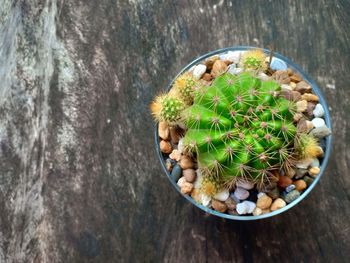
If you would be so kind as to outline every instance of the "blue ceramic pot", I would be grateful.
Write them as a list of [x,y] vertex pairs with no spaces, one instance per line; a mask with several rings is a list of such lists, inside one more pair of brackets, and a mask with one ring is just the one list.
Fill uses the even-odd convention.
[[[240,220],[245,221],[256,220],[271,217],[282,213],[290,209],[304,199],[314,188],[325,171],[330,155],[332,140],[332,135],[329,136],[323,139],[326,146],[324,157],[320,162],[320,172],[311,185],[302,193],[300,197],[282,208],[267,214],[256,216],[238,216],[221,213],[212,209],[199,204],[193,200],[190,196],[182,194],[179,187],[176,182],[171,176],[165,165],[165,159],[163,155],[160,151],[159,145],[158,128],[156,124],[155,131],[155,144],[158,157],[165,173],[173,186],[184,198],[197,207],[210,214],[220,217],[233,220]],[[330,115],[327,104],[320,90],[315,83],[302,69],[287,58],[275,52],[273,56],[283,61],[295,72],[302,76],[302,78],[312,86],[313,91],[319,98],[319,102],[324,107],[325,113],[324,117],[327,127],[331,129],[331,122]],[[175,78],[168,84],[167,91],[171,88],[175,79],[180,75],[189,70],[193,66],[214,55],[218,55],[226,53],[229,51],[241,51],[253,49],[257,49],[255,47],[243,46],[235,46],[237,47],[232,47],[215,50],[197,58],[183,68]],[[267,53],[270,51],[266,50],[264,51]]]

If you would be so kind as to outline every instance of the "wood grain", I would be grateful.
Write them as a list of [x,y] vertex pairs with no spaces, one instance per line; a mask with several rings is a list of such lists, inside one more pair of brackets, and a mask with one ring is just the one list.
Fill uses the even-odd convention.
[[[350,179],[349,175],[350,153],[350,99],[348,75],[350,71],[350,2],[345,0],[279,1],[173,1],[103,0],[99,1],[57,0],[1,0],[0,12],[0,262],[347,262],[350,255]],[[333,152],[326,173],[310,196],[295,208],[274,218],[253,222],[234,222],[208,216],[187,202],[176,193],[161,170],[154,149],[153,133],[154,125],[147,108],[151,99],[160,92],[182,67],[199,55],[218,48],[239,45],[265,46],[274,45],[276,51],[288,57],[305,69],[318,84],[329,104],[332,116],[334,139]]]

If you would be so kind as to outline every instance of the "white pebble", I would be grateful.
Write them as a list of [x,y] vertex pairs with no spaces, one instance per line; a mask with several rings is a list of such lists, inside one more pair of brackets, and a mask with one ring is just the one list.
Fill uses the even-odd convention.
[[311,165],[309,166],[314,167],[320,167],[320,163],[318,158],[314,158],[312,161]]
[[230,66],[233,64],[231,64],[227,71],[228,73],[236,75],[241,74],[239,73],[243,72],[243,69],[241,68],[237,68],[233,66]]
[[264,194],[266,193],[261,192],[259,192],[257,196],[258,199],[267,194]]
[[183,152],[184,148],[184,140],[185,139],[181,138],[178,143],[178,147],[177,149],[181,154]]
[[206,67],[207,68],[205,65],[201,64],[200,64],[196,66],[195,66],[193,70],[193,74],[194,78],[199,80],[206,71]]
[[286,63],[280,59],[275,57],[273,57],[271,62],[270,64],[270,68],[274,70],[287,70],[288,67]]
[[313,124],[315,128],[317,128],[325,126],[325,121],[321,118],[315,118],[312,120],[312,124]]
[[253,212],[256,206],[257,205],[253,202],[249,201],[245,201],[241,203],[238,203],[236,207],[236,212],[237,210],[238,214],[248,214]]
[[218,192],[215,196],[214,194],[214,199],[221,201],[223,201],[223,202],[227,200],[230,194],[228,190],[224,190],[220,192]]
[[237,187],[234,192],[234,196],[240,200],[244,200],[248,198],[249,196],[249,192],[246,190],[240,187]]
[[221,60],[227,60],[232,62],[236,64],[240,62],[239,61],[241,56],[242,51],[227,51],[229,52],[225,54],[221,54],[220,57]]
[[323,117],[325,112],[323,107],[322,105],[318,103],[313,111],[314,116],[317,117]]
[[201,201],[202,205],[208,207],[210,203],[211,199],[211,197],[203,194],[201,194]]
[[282,84],[281,87],[282,90],[292,91],[293,89],[290,85],[286,84]]
[[187,182],[184,176],[182,177],[178,180],[177,184],[181,189],[183,185],[185,185],[183,184]]
[[195,189],[199,189],[201,186],[203,180],[203,176],[200,170],[198,168],[196,171],[196,179],[194,183],[194,187]]
[[264,73],[262,72],[261,71],[258,75],[259,79],[264,80],[262,81],[266,81],[270,80],[270,77]]

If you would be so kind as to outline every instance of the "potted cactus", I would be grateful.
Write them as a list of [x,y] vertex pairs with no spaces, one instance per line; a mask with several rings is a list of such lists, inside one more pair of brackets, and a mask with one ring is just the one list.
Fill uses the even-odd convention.
[[326,104],[314,83],[308,79],[304,73],[288,60],[265,50],[246,47],[239,47],[215,51],[196,60],[183,70],[170,85],[170,91],[159,96],[151,103],[151,112],[158,124],[156,133],[157,149],[162,163],[173,185],[190,201],[207,212],[227,218],[248,220],[267,217],[284,211],[304,198],[317,182],[322,173],[327,161],[331,142],[329,117]]

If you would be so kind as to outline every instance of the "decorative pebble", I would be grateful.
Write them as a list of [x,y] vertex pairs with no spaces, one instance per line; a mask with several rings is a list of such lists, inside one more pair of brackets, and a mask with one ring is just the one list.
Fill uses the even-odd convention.
[[228,199],[230,194],[228,190],[224,189],[226,190],[223,190],[214,195],[214,198],[220,201],[226,201]]
[[253,215],[256,216],[263,214],[262,213],[262,209],[261,209],[258,207],[256,207],[253,212]]
[[295,165],[296,165],[297,168],[306,169],[310,166],[313,160],[314,159],[309,158],[307,159],[298,160]]
[[303,179],[306,183],[307,185],[308,186],[312,184],[314,180],[315,179],[309,176],[304,176]]
[[286,84],[282,84],[281,87],[282,92],[283,90],[292,91],[293,89],[290,85]]
[[196,177],[196,173],[194,169],[187,169],[183,170],[183,175],[186,179],[187,182],[193,183],[195,181]]
[[249,190],[254,188],[254,184],[251,182],[243,180],[239,180],[236,182],[236,186],[239,187],[243,188],[244,189]]
[[170,153],[169,158],[171,158],[171,159],[176,161],[180,161],[181,157],[181,153],[178,149],[174,149],[176,150],[173,150],[171,154]]
[[203,180],[203,176],[200,170],[198,168],[196,171],[196,178],[194,184],[194,188],[199,189],[201,186]]
[[236,210],[236,209],[232,210],[228,210],[227,212],[228,214],[236,216],[239,215],[237,211]]
[[215,77],[223,73],[227,70],[228,66],[227,65],[224,61],[220,60],[216,60],[213,65],[213,67],[211,73],[211,74]]
[[[293,91],[296,87],[296,83],[292,81],[291,81],[289,85],[293,88]],[[292,80],[292,79],[291,78],[291,80]]]
[[[298,91],[303,94],[306,93],[310,93],[312,90],[311,86],[307,83],[305,81],[301,81],[297,83],[296,86],[295,90]],[[290,79],[293,81],[293,78]]]
[[321,126],[323,127],[319,127],[314,129],[309,133],[312,135],[317,138],[323,138],[331,134],[331,130],[327,127],[325,126]]
[[286,202],[282,199],[281,198],[277,198],[272,204],[270,209],[272,210],[270,211],[274,211],[282,208],[286,206]]
[[271,79],[271,77],[262,72],[261,71],[258,75],[258,78],[264,81],[267,81]]
[[240,200],[244,200],[248,198],[249,196],[249,192],[247,190],[240,187],[237,187],[234,192],[235,197],[236,197]]
[[275,199],[279,197],[280,195],[279,189],[277,187],[271,190],[267,193],[272,199]]
[[213,209],[219,212],[224,213],[227,209],[227,208],[226,204],[220,201],[214,199],[211,204]]
[[184,182],[182,185],[180,191],[181,189],[181,193],[186,194],[190,194],[193,188],[193,184],[188,182]]
[[184,140],[185,139],[181,138],[178,143],[178,146],[177,150],[181,153],[183,153],[184,149]]
[[213,79],[212,75],[208,73],[204,73],[202,77],[203,80],[207,81],[211,81]]
[[285,90],[281,90],[280,95],[286,99],[292,101],[296,101],[300,100],[301,96],[301,94],[297,91],[292,90],[288,90],[284,89]]
[[295,179],[299,179],[306,175],[308,171],[307,169],[300,169],[300,168],[296,170],[296,172]]
[[233,198],[228,198],[225,202],[226,205],[229,210],[233,210],[236,209],[237,202],[232,199]]
[[323,117],[325,112],[323,106],[319,103],[318,103],[313,111],[313,115],[316,117]]
[[287,70],[288,66],[287,66],[286,62],[285,62],[278,58],[274,57],[273,57],[271,62],[270,64],[270,68],[274,70]]
[[236,211],[241,215],[242,214],[249,214],[253,212],[256,206],[256,204],[250,201],[243,201],[242,203],[238,203],[236,207]]
[[164,140],[168,140],[169,138],[170,131],[169,130],[168,124],[165,122],[161,122],[163,121],[159,122],[158,129],[158,133],[159,137],[163,139]]
[[181,167],[177,164],[173,167],[171,174],[172,178],[176,181],[179,180],[180,176],[181,178],[182,171]]
[[295,189],[299,191],[302,191],[307,188],[307,185],[305,181],[301,179],[300,180],[294,181],[293,184],[295,185]]
[[257,207],[262,209],[266,209],[270,207],[272,203],[272,198],[265,194],[263,195],[262,196],[258,198],[256,205]]
[[199,80],[206,71],[207,68],[206,65],[200,64],[198,66],[197,64],[194,68],[192,73],[195,79]]
[[288,193],[284,196],[284,199],[286,203],[290,203],[294,201],[295,200],[300,197],[300,192],[296,190],[294,190]]
[[227,60],[236,64],[239,63],[240,58],[242,53],[241,51],[229,51],[225,54],[220,55],[220,59],[223,60]]
[[298,74],[291,73],[293,74],[290,76],[291,81],[296,85],[296,83],[300,82],[302,79],[300,75]]
[[322,147],[320,146],[315,147],[317,148],[316,155],[318,157],[323,157],[324,156],[324,152]]
[[287,194],[288,193],[294,190],[295,188],[296,190],[296,186],[294,184],[290,184],[292,185],[287,186],[285,190],[286,190]]
[[315,128],[317,128],[325,126],[325,122],[324,119],[320,118],[317,117],[317,118],[312,119],[312,124],[313,124]]
[[267,194],[263,192],[259,192],[257,195],[257,197],[258,199]]
[[279,187],[284,188],[285,188],[291,184],[292,184],[292,179],[291,179],[287,176],[280,176],[279,178],[278,185]]
[[235,75],[237,75],[241,73],[242,71],[243,73],[243,68],[237,68],[231,64],[228,70],[229,73]]
[[237,203],[241,202],[240,201],[234,194],[235,193],[231,193],[230,195],[230,199],[231,198]]
[[201,201],[202,205],[208,207],[211,201],[211,197],[203,194],[201,196]]
[[308,133],[314,126],[312,122],[308,120],[304,119],[300,119],[297,125],[297,129],[299,133]]
[[179,163],[181,167],[181,168],[185,170],[186,169],[193,168],[193,164],[194,166],[193,162],[190,157],[186,156],[187,155],[182,155]]
[[177,181],[177,185],[181,188],[183,185],[183,184],[187,182],[185,178],[186,177],[182,177],[178,179],[180,180]]
[[318,167],[313,167],[308,170],[308,171],[311,176],[314,177],[320,173],[320,168]]
[[313,111],[316,105],[314,102],[308,102],[307,105],[306,115],[311,118],[313,115]]
[[307,110],[307,101],[305,100],[301,100],[297,102],[296,101],[297,111],[298,112],[303,112]]
[[301,99],[308,101],[313,101],[318,102],[319,100],[318,96],[314,94],[310,93],[304,93],[301,97]]
[[262,214],[267,214],[271,212],[271,210],[269,209],[263,209],[262,212]]
[[167,170],[170,171],[171,171],[173,167],[176,163],[175,161],[169,158],[167,160],[166,158],[165,165]]
[[170,143],[170,142],[163,140],[161,140],[160,143],[160,148],[161,152],[166,153],[164,154],[168,154],[172,152],[172,147]]
[[301,113],[295,113],[293,116],[293,118],[294,122],[298,122],[303,116],[303,114]]
[[320,162],[318,158],[314,158],[312,161],[311,165],[309,166],[314,167],[320,167]]
[[171,127],[169,128],[171,141],[173,144],[177,144],[179,141],[181,137],[180,131],[179,131],[180,129],[175,127]]

